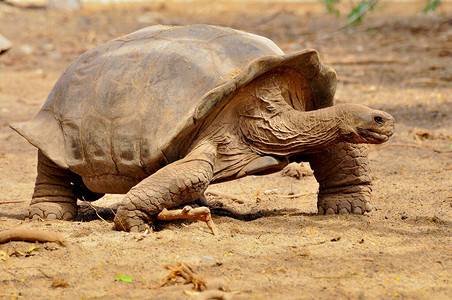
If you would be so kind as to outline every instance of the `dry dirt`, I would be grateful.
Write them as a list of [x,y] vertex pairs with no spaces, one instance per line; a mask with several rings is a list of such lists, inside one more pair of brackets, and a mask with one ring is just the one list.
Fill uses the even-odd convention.
[[[14,48],[0,59],[0,201],[23,201],[18,203],[0,205],[0,229],[29,228],[60,232],[72,245],[63,247],[56,243],[11,242],[0,245],[0,298],[15,299],[193,299],[192,284],[155,288],[169,272],[164,266],[184,262],[209,283],[221,281],[232,299],[452,299],[451,237],[452,227],[452,3],[445,3],[432,14],[420,14],[423,3],[383,4],[357,27],[334,31],[342,22],[325,13],[321,4],[214,2],[205,2],[96,6],[88,6],[74,14],[12,7],[0,3],[0,33],[12,41]],[[387,144],[370,147],[370,160],[373,171],[373,211],[363,216],[315,216],[317,184],[311,175],[298,180],[277,174],[261,177],[255,176],[209,187],[214,191],[235,195],[243,201],[210,196],[209,201],[222,203],[246,213],[262,211],[264,217],[251,221],[243,221],[224,216],[213,216],[220,234],[214,237],[203,223],[184,221],[159,224],[157,232],[145,236],[112,230],[112,214],[107,207],[114,207],[120,196],[109,195],[94,204],[103,220],[84,202],[78,220],[72,222],[54,221],[30,222],[22,220],[33,190],[36,173],[36,150],[8,127],[10,123],[29,119],[38,111],[61,72],[81,53],[103,42],[146,26],[160,23],[169,24],[209,23],[229,26],[270,37],[286,52],[307,48],[318,49],[324,61],[335,68],[339,76],[337,100],[360,103],[385,110],[394,115],[397,121],[396,133]],[[119,274],[131,277],[131,282],[115,280]],[[286,197],[290,194],[302,194],[295,197]]]

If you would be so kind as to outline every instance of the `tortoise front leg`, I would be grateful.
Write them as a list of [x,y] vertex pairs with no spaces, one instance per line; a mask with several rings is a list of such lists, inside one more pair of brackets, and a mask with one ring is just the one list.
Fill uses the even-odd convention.
[[117,230],[132,231],[143,231],[149,227],[148,223],[158,214],[165,209],[191,202],[201,197],[209,184],[213,174],[214,166],[216,155],[216,148],[210,144],[204,144],[197,148],[184,158],[168,165],[143,180],[131,189],[123,199],[118,209],[115,219],[115,227]]
[[71,184],[71,180],[74,174],[70,171],[59,167],[49,159],[40,151],[38,151],[38,159],[37,170],[38,174],[36,180],[35,187],[26,218],[33,219],[50,219],[73,220],[77,215],[77,208],[76,197],[73,192],[73,187]]
[[311,167],[314,171],[314,175],[319,183],[318,205],[318,214],[344,214],[349,213],[362,214],[373,209],[370,204],[371,190],[371,182],[369,174],[369,170],[366,147],[363,145],[352,144],[343,142],[330,147],[326,151],[309,156]]

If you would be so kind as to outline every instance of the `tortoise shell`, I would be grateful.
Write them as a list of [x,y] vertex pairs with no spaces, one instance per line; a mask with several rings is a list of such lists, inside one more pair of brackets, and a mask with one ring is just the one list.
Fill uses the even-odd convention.
[[287,55],[270,40],[260,36],[228,28],[205,25],[179,26],[159,26],[146,28],[103,44],[82,54],[60,77],[41,110],[32,120],[11,126],[60,167],[69,169],[85,178],[108,175],[117,175],[140,179],[147,177],[165,165],[183,157],[202,122],[216,107],[226,104],[238,90],[265,73],[287,68],[300,73],[307,82],[303,100],[312,103],[311,107],[319,108],[331,105],[336,85],[336,75],[332,69],[321,64],[316,50],[306,50]]

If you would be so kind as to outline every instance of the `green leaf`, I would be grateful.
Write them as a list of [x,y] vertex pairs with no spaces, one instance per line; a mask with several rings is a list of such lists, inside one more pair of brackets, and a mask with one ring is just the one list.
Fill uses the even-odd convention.
[[328,13],[333,14],[337,17],[339,17],[340,13],[338,9],[336,9],[335,5],[341,0],[322,0],[328,12]]
[[442,1],[438,0],[427,0],[427,4],[426,5],[422,11],[425,13],[435,10],[440,3]]
[[378,0],[374,0],[366,1],[362,0],[358,5],[354,7],[350,13],[347,18],[347,24],[349,25],[353,25],[361,22],[365,14],[369,11],[373,9],[376,4],[377,4]]
[[118,275],[115,279],[116,281],[131,282],[132,282],[132,278],[130,276],[126,276]]

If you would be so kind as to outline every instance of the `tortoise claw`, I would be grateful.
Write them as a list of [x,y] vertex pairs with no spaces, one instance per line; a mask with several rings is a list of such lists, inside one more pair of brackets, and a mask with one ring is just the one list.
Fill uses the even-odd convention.
[[76,203],[60,202],[40,202],[36,203],[32,203],[29,207],[26,219],[35,220],[41,220],[45,219],[52,220],[72,220],[76,218],[78,209]]
[[345,195],[332,194],[328,195],[323,195],[319,197],[318,208],[318,214],[321,215],[325,214],[329,215],[334,214],[363,214],[372,210],[371,204],[365,200],[357,199],[351,195]]

